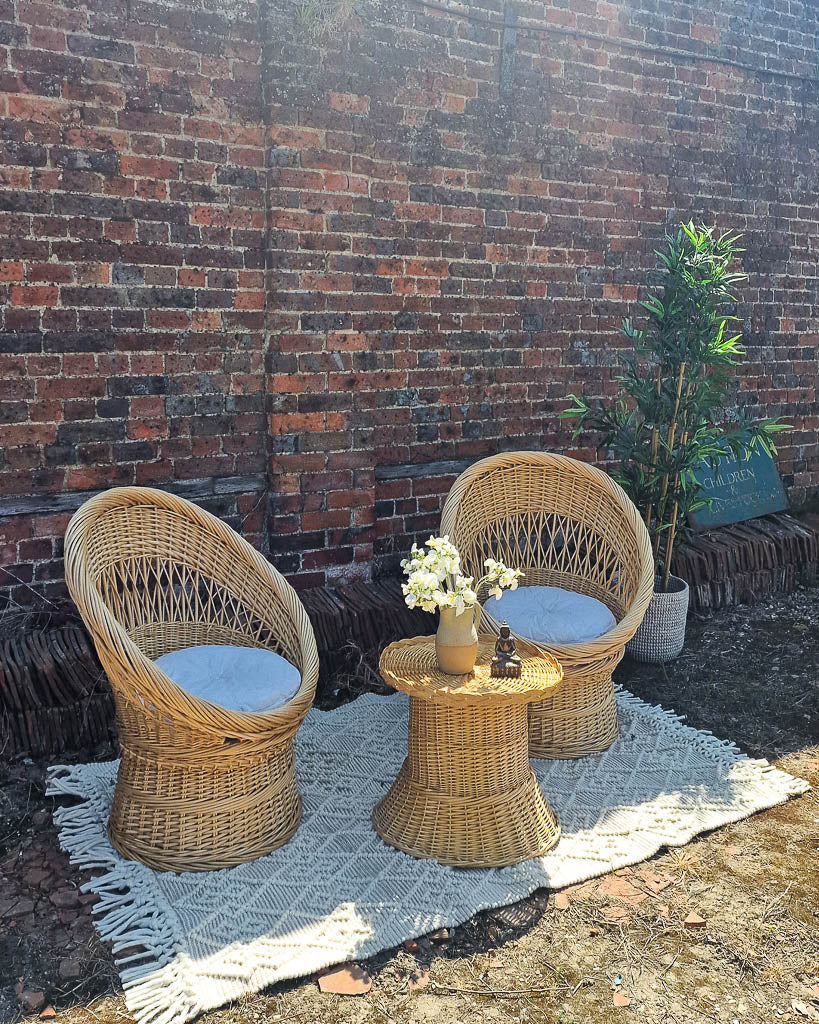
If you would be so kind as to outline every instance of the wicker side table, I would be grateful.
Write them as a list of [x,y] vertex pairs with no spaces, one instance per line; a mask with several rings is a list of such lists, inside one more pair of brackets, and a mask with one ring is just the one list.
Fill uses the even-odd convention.
[[559,840],[560,828],[556,816],[543,798],[528,758],[527,704],[546,696],[562,680],[562,668],[553,657],[517,643],[524,665],[520,680],[491,678],[488,664],[494,652],[495,636],[480,636],[477,664],[471,675],[455,676],[441,672],[436,662],[434,637],[418,637],[390,644],[381,655],[380,670],[387,684],[410,695],[408,755],[392,787],[373,812],[373,826],[385,842],[413,856],[436,859],[442,864],[475,867],[506,866],[545,853]]

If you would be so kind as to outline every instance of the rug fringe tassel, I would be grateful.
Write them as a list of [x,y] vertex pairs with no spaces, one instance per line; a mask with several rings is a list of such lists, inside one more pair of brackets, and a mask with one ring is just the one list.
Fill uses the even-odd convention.
[[[72,770],[71,766],[58,765],[47,769],[47,795],[56,795],[77,796],[84,800],[88,797],[81,784],[79,775]],[[66,810],[70,808],[62,808]]]
[[618,704],[636,713],[652,715],[652,720],[658,729],[665,732],[671,732],[681,728],[686,730],[692,746],[707,754],[726,755],[724,759],[737,764],[740,768],[748,766],[758,768],[772,780],[776,779],[777,783],[783,788],[783,800],[789,797],[803,794],[811,789],[810,784],[803,779],[795,778],[777,768],[765,759],[752,759],[741,750],[733,741],[717,737],[710,730],[694,728],[685,724],[687,716],[678,714],[659,705],[653,705],[632,694],[616,683],[615,690]]
[[[185,982],[185,973],[178,960],[179,945],[168,922],[157,912],[148,881],[153,872],[131,861],[126,869],[99,829],[99,816],[78,773],[69,766],[56,766],[48,771],[46,794],[52,796],[72,796],[82,799],[80,804],[56,808],[53,818],[59,833],[60,845],[69,854],[70,862],[83,870],[99,870],[103,872],[81,886],[81,891],[96,893],[99,899],[92,912],[97,916],[96,927],[101,939],[110,941],[125,993],[126,1004],[138,1024],[169,1024],[194,1017],[205,1009]],[[126,950],[128,955],[116,956]]]

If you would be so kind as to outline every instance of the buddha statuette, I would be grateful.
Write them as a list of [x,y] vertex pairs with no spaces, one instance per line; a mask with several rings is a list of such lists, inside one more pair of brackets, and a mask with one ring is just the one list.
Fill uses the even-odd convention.
[[500,634],[496,642],[494,655],[490,663],[490,675],[494,678],[521,678],[522,664],[521,657],[517,654],[515,642],[508,625],[505,621],[500,628]]

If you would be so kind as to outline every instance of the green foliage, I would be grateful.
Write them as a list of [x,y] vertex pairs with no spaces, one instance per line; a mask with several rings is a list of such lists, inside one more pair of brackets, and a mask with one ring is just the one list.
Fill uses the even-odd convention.
[[741,414],[728,423],[724,415],[729,379],[744,352],[730,326],[739,319],[727,311],[735,302],[734,286],[746,276],[731,271],[739,237],[684,223],[675,235],[666,235],[666,248],[657,252],[662,283],[661,294],[652,293],[639,304],[647,317],[647,327],[639,328],[626,318],[621,329],[634,351],[620,356],[620,371],[616,377],[621,397],[609,405],[590,405],[584,398],[570,394],[571,405],[561,415],[577,420],[574,438],[584,429],[600,433],[599,447],[614,457],[613,474],[642,512],[653,536],[655,555],[663,548],[663,577],[666,586],[672,550],[683,534],[688,515],[706,504],[694,474],[704,460],[714,467],[723,456],[742,458],[758,448],[773,455],[775,433],[791,428],[770,418],[752,424]]

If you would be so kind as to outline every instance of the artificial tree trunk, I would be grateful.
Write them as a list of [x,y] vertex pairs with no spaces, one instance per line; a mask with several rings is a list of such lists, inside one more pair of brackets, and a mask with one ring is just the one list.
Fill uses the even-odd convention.
[[[654,484],[654,477],[656,473],[659,439],[659,427],[655,421],[652,428],[651,451],[649,470],[649,475],[650,485],[653,492]],[[644,514],[644,520],[647,528],[650,530],[651,524],[651,515],[653,507],[653,499],[651,493],[646,502]],[[658,403],[661,394],[662,386],[662,367],[660,364],[657,371],[656,396]]]
[[[665,516],[668,500],[668,489],[670,473],[666,472],[661,478],[657,512],[657,523],[654,539],[654,555],[656,559],[659,554],[660,536],[663,531],[671,531],[671,537],[667,539],[666,549],[673,543],[673,537],[676,532],[676,502],[674,514],[670,523],[666,526]],[[673,452],[681,403],[686,363],[682,361],[680,365],[676,383],[675,402],[666,437],[666,449],[669,454]],[[667,576],[663,578],[663,591],[667,591]]]
[[[670,574],[671,562],[677,534],[681,480],[680,471],[676,472],[672,488],[672,510],[669,520],[669,527],[665,551],[663,574],[663,591],[667,593]],[[680,439],[680,447],[684,449],[689,439],[690,428],[689,417],[690,413],[689,404],[693,383],[690,379],[686,385],[685,400],[683,418],[684,429]]]

